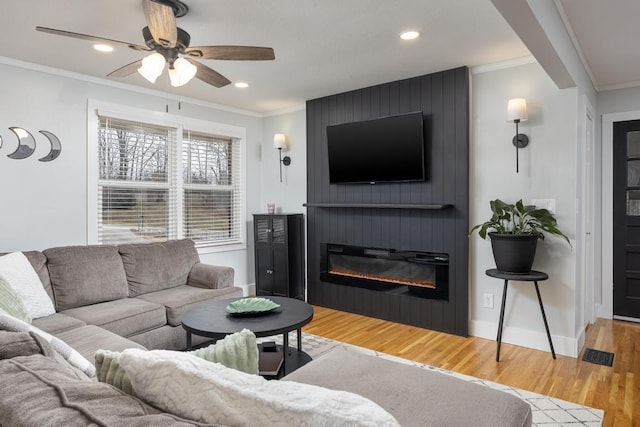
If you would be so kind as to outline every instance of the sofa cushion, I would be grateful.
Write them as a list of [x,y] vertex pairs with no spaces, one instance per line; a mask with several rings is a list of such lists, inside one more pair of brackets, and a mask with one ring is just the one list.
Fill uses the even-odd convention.
[[47,258],[49,273],[53,289],[57,311],[128,297],[128,290],[125,273],[117,248],[113,246],[70,246],[47,249],[43,252]]
[[197,424],[169,414],[162,413],[134,397],[125,394],[115,388],[103,383],[92,381],[80,381],[52,359],[42,355],[33,355],[0,361],[0,374],[4,384],[11,384],[11,387],[0,387],[0,421],[3,426],[85,426],[89,425],[138,426],[192,426]]
[[84,321],[67,315],[62,313],[56,313],[49,316],[39,318],[32,321],[32,324],[40,329],[49,333],[54,334],[86,325]]
[[242,291],[240,288],[232,287],[214,290],[210,289],[204,289],[185,285],[177,287],[149,293],[139,296],[138,298],[146,301],[165,306],[167,317],[167,323],[172,326],[177,326],[181,325],[181,318],[188,310],[201,303],[208,301],[242,296]]
[[123,299],[74,308],[65,311],[62,313],[81,320],[90,325],[96,325],[121,336],[126,337],[137,334],[144,331],[162,326],[167,323],[165,308],[161,305],[156,304],[136,298],[125,298]]
[[125,269],[131,297],[186,284],[190,270],[199,260],[198,254],[193,241],[186,239],[160,243],[119,245],[119,249]]
[[15,291],[19,295],[25,306],[31,319],[46,316],[55,313],[55,309],[52,301],[46,292],[37,274],[31,264],[22,252],[14,252],[0,257],[0,274]]
[[433,425],[505,427],[530,426],[532,422],[532,413],[529,405],[515,396],[441,373],[376,357],[336,348],[283,378],[283,380],[302,382],[357,393],[372,400],[393,414],[402,426],[416,426]]
[[89,325],[66,331],[56,334],[56,337],[67,343],[75,349],[83,356],[89,360],[95,360],[95,352],[101,349],[108,349],[114,351],[123,351],[124,349],[131,348],[146,349],[142,345],[101,328],[93,325]]

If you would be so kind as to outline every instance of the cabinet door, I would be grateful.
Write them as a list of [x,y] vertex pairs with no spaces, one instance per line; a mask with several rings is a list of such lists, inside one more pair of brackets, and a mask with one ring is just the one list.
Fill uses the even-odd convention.
[[272,252],[270,246],[266,245],[256,245],[256,295],[272,295],[274,286],[274,272]]
[[272,238],[271,242],[275,245],[287,245],[287,224],[286,217],[282,216],[277,216],[272,218]]
[[284,216],[276,216],[272,218],[272,240],[273,272],[273,291],[274,295],[285,296],[289,296],[288,283],[289,283],[288,274],[289,276],[288,263],[287,218]]
[[270,218],[261,217],[257,217],[253,220],[255,220],[255,243],[270,244],[271,242],[271,231]]
[[275,245],[274,243],[272,252],[273,256],[273,294],[276,295],[289,297],[289,275],[288,252],[286,245]]

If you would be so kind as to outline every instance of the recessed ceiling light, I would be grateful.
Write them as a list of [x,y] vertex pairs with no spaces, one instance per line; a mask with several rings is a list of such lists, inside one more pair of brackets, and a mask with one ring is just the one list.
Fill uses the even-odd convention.
[[420,33],[416,31],[405,31],[407,32],[403,32],[400,36],[403,40],[412,40],[418,38],[420,35]]
[[113,51],[113,47],[109,45],[103,44],[94,44],[93,47],[96,50],[102,52],[111,52]]
[[235,85],[235,87],[243,89],[249,87],[249,84],[245,82],[236,82]]

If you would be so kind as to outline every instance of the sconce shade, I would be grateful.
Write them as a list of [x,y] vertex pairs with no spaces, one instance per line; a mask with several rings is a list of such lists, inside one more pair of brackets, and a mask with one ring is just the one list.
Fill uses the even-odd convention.
[[521,121],[519,122],[528,121],[528,115],[526,101],[524,98],[516,98],[508,101],[507,121],[510,122]]
[[197,67],[184,58],[179,58],[174,61],[173,66],[174,67],[170,67],[168,71],[171,83],[172,86],[177,87],[181,86],[185,84],[191,80],[195,75],[197,71]]
[[162,72],[164,68],[166,61],[163,55],[157,52],[146,57],[142,61],[142,66],[136,71],[141,75],[147,80],[152,83],[155,83],[156,79]]
[[282,149],[286,148],[286,136],[283,134],[278,133],[280,134],[275,134],[274,137],[273,145],[275,149]]

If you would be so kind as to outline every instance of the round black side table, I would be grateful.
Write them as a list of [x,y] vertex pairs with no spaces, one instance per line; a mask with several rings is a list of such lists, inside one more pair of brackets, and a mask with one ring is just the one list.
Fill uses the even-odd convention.
[[553,359],[556,359],[556,356],[546,317],[542,300],[538,285],[538,281],[548,280],[548,275],[543,272],[533,270],[527,273],[519,274],[504,272],[494,269],[490,269],[485,272],[488,276],[504,280],[504,284],[501,307],[497,338],[497,342],[496,361],[499,362],[501,342],[507,291],[509,279],[510,280],[534,282],[537,295],[552,355]]

